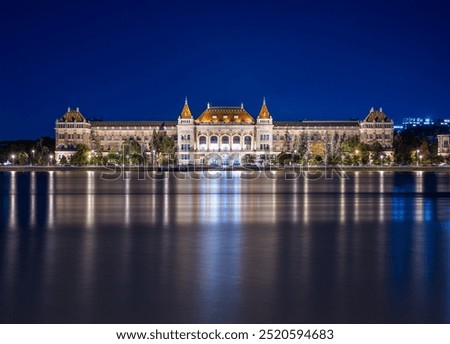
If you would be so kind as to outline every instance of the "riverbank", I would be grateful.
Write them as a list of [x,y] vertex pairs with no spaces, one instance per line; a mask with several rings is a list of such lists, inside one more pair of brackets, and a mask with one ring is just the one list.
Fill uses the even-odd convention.
[[55,166],[0,166],[0,171],[32,172],[47,171],[138,171],[145,171],[160,172],[169,171],[180,172],[225,171],[254,171],[295,172],[333,171],[356,172],[375,172],[379,171],[392,172],[414,172],[418,171],[427,172],[439,172],[450,173],[450,167],[446,166],[442,167],[438,166],[341,166],[337,165],[333,166],[311,166],[294,166],[276,167],[272,166],[266,167],[246,167],[238,166],[221,168],[219,167],[197,166],[158,167],[146,166]]

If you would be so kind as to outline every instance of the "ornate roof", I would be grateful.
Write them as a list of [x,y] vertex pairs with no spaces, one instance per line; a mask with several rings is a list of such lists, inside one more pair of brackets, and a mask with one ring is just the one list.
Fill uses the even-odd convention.
[[98,127],[118,127],[116,128],[122,127],[124,131],[127,127],[131,129],[137,128],[140,129],[143,127],[158,127],[162,128],[166,127],[177,127],[177,121],[94,121],[96,120],[90,122],[93,128]]
[[188,104],[187,97],[186,97],[184,106],[181,113],[181,118],[185,119],[189,119],[193,118],[189,107]]
[[240,107],[238,106],[210,106],[209,102],[206,110],[201,114],[195,122],[199,124],[228,124],[226,123],[235,124],[254,124],[255,120],[244,108],[242,103]]
[[359,121],[351,120],[344,120],[340,121],[336,120],[325,121],[321,120],[305,120],[296,122],[290,121],[274,121],[274,129],[277,129],[281,127],[345,127],[359,127]]
[[365,122],[389,122],[391,121],[384,112],[383,113],[381,106],[379,110],[374,110],[374,108],[372,107],[369,113],[366,117],[364,121]]
[[271,117],[267,107],[266,104],[265,97],[263,100],[263,104],[261,108],[260,112],[258,116],[258,118],[263,119],[269,119]]
[[85,117],[81,114],[78,107],[76,109],[72,109],[69,107],[67,111],[58,121],[59,122],[86,122],[86,121]]

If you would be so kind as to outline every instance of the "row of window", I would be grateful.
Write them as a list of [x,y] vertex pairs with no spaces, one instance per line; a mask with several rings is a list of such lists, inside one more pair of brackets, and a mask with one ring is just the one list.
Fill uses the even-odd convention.
[[123,141],[129,139],[127,140],[134,141],[143,141],[141,140],[148,141],[150,137],[146,136],[143,137],[139,136],[131,136],[127,137],[115,136],[109,136],[103,137],[105,136],[101,136],[98,138],[102,141],[106,139],[106,141]]
[[392,128],[392,124],[365,124],[365,127],[368,128]]
[[385,139],[390,139],[390,134],[367,134],[367,139],[371,140],[372,139],[376,139],[380,140],[384,138]]
[[191,146],[190,144],[182,144],[181,146],[181,150],[184,151],[189,151]]
[[72,123],[58,123],[56,126],[59,128],[88,128],[88,127],[87,123],[86,125],[82,123],[76,123],[78,124]]
[[[155,130],[158,132],[159,132],[162,130],[166,130],[167,128],[166,126],[160,127],[159,126],[153,127],[143,127],[145,126],[139,127],[136,126],[134,127],[125,126],[127,127],[118,126],[118,127],[113,126],[109,127],[103,126],[105,127],[99,126],[94,126],[95,130],[142,130],[152,131]],[[175,127],[167,127],[170,129],[175,129]]]
[[181,135],[181,140],[190,140],[190,134],[186,134],[188,135]]
[[82,135],[80,134],[69,134],[65,133],[63,134],[58,134],[58,139],[67,139],[71,140],[72,138],[72,140],[76,139],[80,140],[82,137]]
[[[219,140],[220,139],[216,136],[211,136],[210,139],[210,143],[213,144],[218,144]],[[229,144],[231,139],[227,136],[223,136],[221,139],[221,143],[224,144]],[[233,144],[240,144],[242,139],[238,136],[234,136],[232,139]],[[200,145],[205,144],[206,146],[207,140],[206,136],[200,136],[199,139],[199,143]],[[244,139],[244,144],[251,144],[252,140],[251,136],[245,136]]]

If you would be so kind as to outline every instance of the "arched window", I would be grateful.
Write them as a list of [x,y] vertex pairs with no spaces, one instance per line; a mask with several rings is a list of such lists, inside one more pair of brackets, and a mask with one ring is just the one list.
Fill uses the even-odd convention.
[[223,136],[222,139],[222,144],[229,144],[229,137],[227,136]]
[[218,137],[216,136],[211,136],[210,140],[211,144],[217,144],[218,142]]
[[238,136],[234,136],[233,139],[233,144],[240,144],[240,137]]
[[206,137],[204,136],[200,136],[199,140],[199,144],[201,145],[205,144],[203,145],[206,145]]
[[252,142],[252,140],[251,136],[245,136],[244,139],[244,147],[246,150],[250,150],[251,148]]

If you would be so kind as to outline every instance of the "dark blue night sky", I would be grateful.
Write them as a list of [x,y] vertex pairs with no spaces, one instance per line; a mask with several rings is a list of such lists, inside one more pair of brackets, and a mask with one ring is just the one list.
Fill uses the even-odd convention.
[[239,105],[242,101],[250,114],[257,115],[264,95],[275,120],[363,118],[372,106],[383,108],[387,115],[397,121],[406,116],[450,117],[450,11],[445,2],[427,1],[329,1],[216,1],[200,2],[178,1],[32,1],[3,1],[0,10],[0,116],[5,124],[0,127],[0,140],[54,135],[54,121],[70,107],[79,107],[86,117],[113,120],[139,119],[144,120],[176,120],[187,95],[194,116],[198,116],[210,101],[212,105]]

